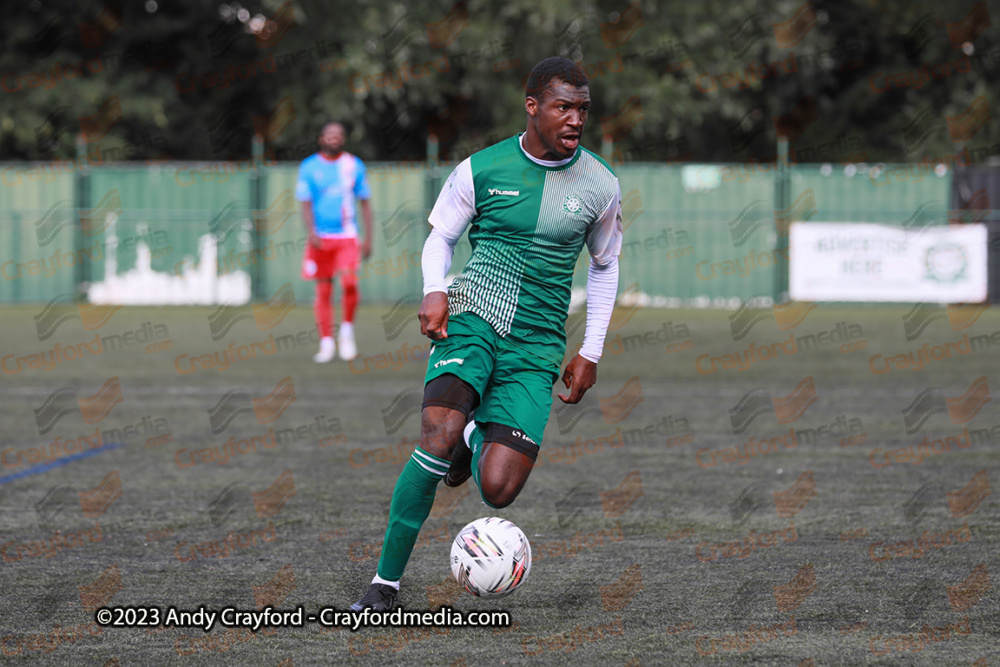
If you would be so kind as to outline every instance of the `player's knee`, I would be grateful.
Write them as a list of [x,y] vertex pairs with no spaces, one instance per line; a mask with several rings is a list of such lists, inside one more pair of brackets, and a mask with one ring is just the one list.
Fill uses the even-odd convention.
[[520,490],[520,486],[507,480],[498,479],[487,476],[481,477],[481,493],[483,500],[495,509],[502,509],[512,504],[516,498]]
[[358,278],[353,272],[344,272],[341,276],[341,281],[342,287],[345,292],[356,292],[358,288]]
[[455,420],[443,419],[433,414],[430,408],[423,410],[421,427],[420,444],[421,449],[433,455],[450,460],[453,450],[461,442],[463,425],[459,423],[451,423]]

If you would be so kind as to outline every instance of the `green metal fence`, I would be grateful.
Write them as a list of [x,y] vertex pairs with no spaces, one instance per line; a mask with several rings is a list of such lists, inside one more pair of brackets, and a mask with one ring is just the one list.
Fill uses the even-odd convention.
[[[61,295],[121,302],[145,301],[218,303],[268,299],[289,283],[299,303],[312,300],[312,285],[299,277],[305,239],[298,204],[293,198],[296,164],[188,163],[83,168],[73,163],[29,164],[0,164],[0,302],[46,302]],[[667,305],[730,305],[756,296],[782,300],[787,283],[787,225],[795,221],[835,221],[946,224],[952,170],[921,165],[785,165],[780,162],[761,164],[626,164],[613,166],[621,181],[625,238],[621,262],[621,290],[644,303]],[[361,289],[365,301],[389,303],[420,294],[420,253],[427,230],[426,217],[451,166],[419,162],[368,164],[374,219],[373,255],[361,268]],[[460,242],[453,265],[459,269],[470,254],[466,241]],[[579,261],[577,287],[585,286],[586,252]]]

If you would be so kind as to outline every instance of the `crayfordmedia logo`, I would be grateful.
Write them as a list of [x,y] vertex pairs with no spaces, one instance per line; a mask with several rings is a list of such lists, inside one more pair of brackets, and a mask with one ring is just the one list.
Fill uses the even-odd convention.
[[605,349],[612,354],[619,354],[661,345],[665,345],[665,353],[669,354],[694,348],[694,342],[686,325],[681,322],[675,325],[672,321],[668,321],[655,330],[623,337],[620,332],[606,341],[604,345]]
[[267,356],[320,343],[316,328],[276,337],[272,333],[265,339],[244,344],[230,343],[226,348],[201,354],[182,354],[174,359],[174,367],[177,373],[184,375],[206,370],[225,371],[234,363],[245,361],[261,356]]
[[[358,541],[348,545],[348,558],[353,562],[362,562],[371,558],[379,559],[383,550],[391,554],[399,554],[410,547],[406,543],[380,542],[366,543]],[[432,540],[436,542],[447,543],[451,541],[452,537],[446,521],[442,521],[440,527],[434,527],[429,521],[420,532],[417,540],[413,545],[413,549],[422,548],[431,544]]]
[[230,557],[240,550],[262,545],[267,542],[276,541],[278,537],[273,522],[269,521],[266,528],[259,530],[252,530],[242,533],[231,532],[224,538],[191,544],[185,541],[177,542],[175,548],[175,556],[178,561],[183,562],[193,561],[199,558],[203,559],[212,558],[220,559]]
[[291,497],[297,495],[292,471],[287,470],[280,474],[275,483],[261,492],[252,492],[253,503],[258,516],[262,518],[269,518],[274,516],[281,510]]
[[778,516],[786,518],[794,517],[817,493],[813,471],[809,470],[802,473],[791,487],[773,494]]
[[991,495],[987,472],[985,469],[976,473],[968,484],[959,490],[947,492],[947,498],[950,511],[953,517],[960,518],[970,515],[986,497]]
[[145,415],[138,422],[104,430],[97,428],[91,433],[86,433],[69,437],[56,437],[52,442],[42,445],[20,449],[9,447],[0,451],[0,461],[4,468],[17,468],[25,465],[49,463],[87,450],[96,449],[141,438],[146,438],[146,446],[153,446],[169,440],[170,433],[167,418]]
[[971,421],[985,404],[992,400],[986,375],[977,378],[963,395],[953,398],[946,397],[940,388],[930,388],[920,393],[911,404],[902,410],[904,424],[908,435],[918,432],[929,418],[936,413],[947,412],[953,425]]
[[781,451],[778,447],[780,445],[787,449],[797,448],[798,444],[797,435],[794,429],[790,429],[786,435],[758,439],[752,436],[744,445],[714,450],[705,447],[695,453],[696,462],[699,468],[711,468],[723,463],[735,463],[742,465],[749,463],[753,458],[775,454]]
[[261,586],[252,586],[255,604],[258,609],[269,607],[276,607],[282,603],[292,591],[297,588],[294,573],[291,564],[286,564],[280,568],[270,580]]
[[868,644],[870,652],[874,655],[886,655],[893,651],[902,652],[922,652],[929,644],[946,641],[971,634],[971,625],[967,616],[961,622],[935,627],[924,625],[920,632],[892,636],[878,635],[870,638]]
[[397,371],[408,363],[426,361],[431,354],[431,344],[412,346],[404,342],[398,350],[355,358],[348,362],[349,370],[354,374],[362,374],[379,370]]
[[91,543],[104,541],[104,535],[100,523],[95,523],[93,528],[72,532],[56,531],[51,537],[38,540],[32,540],[19,543],[15,540],[9,541],[0,546],[0,557],[6,562],[15,562],[27,558],[41,557],[46,558],[52,558],[64,550],[79,548]]
[[[918,303],[907,313],[902,318],[907,341],[912,341],[918,338],[931,322],[937,320],[947,318],[952,330],[961,330],[969,328],[977,321],[984,311],[990,307],[988,303],[976,304],[950,304],[946,307],[931,303]],[[995,250],[1000,250],[1000,245],[996,246]]]
[[533,544],[532,551],[533,562],[537,562],[542,559],[556,557],[571,558],[584,549],[590,549],[625,540],[620,521],[615,523],[614,527],[590,532],[578,531],[570,539],[559,539]]
[[12,353],[0,358],[0,370],[9,375],[21,373],[27,370],[52,371],[60,364],[80,360],[87,356],[96,356],[123,348],[145,343],[147,353],[170,349],[173,345],[165,325],[154,325],[150,322],[146,322],[137,330],[103,336],[96,334],[92,340],[66,345],[55,343],[51,350],[20,355]]
[[533,635],[526,637],[521,644],[523,653],[530,656],[542,654],[546,651],[553,652],[571,652],[584,647],[585,642],[591,642],[600,641],[611,637],[624,635],[624,625],[620,616],[616,616],[612,622],[583,627],[579,623],[570,630],[554,635],[541,637]]
[[623,441],[626,445],[630,444],[652,442],[661,440],[665,441],[667,447],[673,447],[694,442],[695,434],[691,428],[688,419],[682,416],[667,415],[654,422],[638,428],[627,428],[622,431]]
[[813,376],[806,376],[789,395],[772,398],[770,390],[766,387],[756,387],[747,392],[735,406],[729,410],[733,434],[743,433],[759,415],[774,412],[778,423],[791,423],[798,420],[810,406],[818,401]]
[[909,463],[913,465],[919,465],[929,458],[946,454],[971,447],[972,443],[968,427],[960,434],[931,440],[930,436],[925,437],[921,442],[915,445],[888,450],[877,448],[870,451],[868,458],[870,465],[874,468],[885,468],[897,463]]
[[72,643],[86,638],[99,636],[103,634],[103,629],[93,621],[73,626],[55,626],[52,631],[38,634],[20,635],[4,635],[0,640],[0,652],[6,656],[24,655],[33,651],[38,651],[48,653],[54,651],[62,644]]
[[605,518],[615,518],[623,515],[644,492],[642,484],[640,471],[636,470],[629,473],[618,487],[606,492],[599,493]]
[[237,322],[251,318],[258,330],[264,330],[271,329],[278,325],[290,311],[296,307],[293,288],[291,283],[285,283],[279,287],[274,296],[265,303],[261,304],[248,304],[240,306],[221,306],[207,318],[213,341],[217,341],[224,337]]
[[976,604],[986,592],[991,589],[988,570],[986,564],[982,563],[975,567],[965,580],[954,586],[947,586],[949,601],[952,611],[966,611]]
[[115,376],[108,379],[95,395],[82,399],[77,398],[75,387],[63,387],[50,394],[39,408],[35,409],[36,422],[39,434],[43,435],[51,430],[64,415],[79,414],[85,423],[97,423],[106,418],[113,408],[124,400],[122,394],[119,378]]
[[869,547],[869,557],[874,562],[880,562],[903,558],[919,559],[933,549],[941,549],[951,546],[972,541],[973,537],[967,522],[960,529],[936,533],[924,531],[918,539],[890,543],[880,542],[873,542]]
[[407,462],[419,444],[419,439],[411,439],[404,437],[397,445],[367,449],[359,447],[350,450],[348,454],[348,463],[353,468],[361,468],[379,464],[397,465]]
[[561,462],[567,465],[573,464],[580,458],[584,456],[603,452],[605,447],[614,448],[624,447],[623,433],[620,427],[615,432],[606,436],[597,436],[593,438],[578,437],[571,445],[547,446],[539,451],[535,466],[551,463]]
[[249,389],[241,387],[227,392],[208,412],[212,433],[217,435],[226,429],[239,414],[252,413],[258,424],[272,423],[277,420],[297,398],[292,377],[288,376],[279,381],[274,389],[268,395],[261,398],[252,398]]
[[277,446],[275,432],[272,427],[266,434],[239,439],[234,436],[220,446],[215,446],[194,450],[183,448],[176,451],[174,457],[176,465],[181,469],[214,462],[219,465],[224,465],[234,458],[267,448],[273,448]]
[[775,599],[777,607],[780,611],[788,612],[798,608],[817,587],[814,566],[810,563],[802,567],[788,583],[773,586]]
[[[791,332],[787,339],[761,344],[751,342],[745,350],[718,355],[702,354],[695,359],[695,366],[698,373],[702,375],[712,374],[724,370],[748,371],[756,364],[764,363],[775,360],[782,356],[790,356],[805,352],[837,346],[842,354],[867,348],[867,342],[864,338],[864,332],[860,324],[840,321],[831,329],[813,334],[796,335]],[[749,319],[739,324],[731,318],[731,324],[734,328],[734,338],[746,336],[745,330],[753,323]],[[741,327],[741,333],[737,334],[737,326]],[[779,320],[779,328],[784,328]]]
[[711,562],[723,558],[734,557],[738,559],[743,559],[764,549],[771,548],[781,544],[797,541],[797,532],[793,522],[789,522],[789,527],[764,533],[751,530],[746,538],[722,542],[714,544],[707,541],[699,543],[695,548],[695,556],[699,562]]
[[607,585],[599,586],[603,608],[606,612],[619,611],[625,608],[635,596],[639,594],[644,588],[642,581],[641,570],[638,564],[630,565],[618,580]]
[[726,652],[733,651],[741,653],[749,651],[758,643],[765,643],[789,636],[797,635],[797,625],[793,616],[787,622],[763,627],[752,625],[745,631],[739,633],[714,637],[707,635],[698,637],[695,643],[696,652],[700,655],[713,655],[719,652]]

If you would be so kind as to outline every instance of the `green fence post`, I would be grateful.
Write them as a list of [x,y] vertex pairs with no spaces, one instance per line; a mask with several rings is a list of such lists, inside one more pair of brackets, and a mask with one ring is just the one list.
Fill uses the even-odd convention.
[[76,211],[76,223],[73,236],[73,251],[81,260],[75,264],[74,273],[74,297],[82,298],[82,284],[89,282],[92,274],[90,264],[91,260],[88,254],[81,252],[85,245],[82,211],[91,207],[90,197],[89,158],[87,140],[81,132],[76,139],[75,145],[78,168],[74,173],[74,207]]
[[[777,147],[777,165],[774,188],[774,205],[775,211],[788,211],[791,205],[791,170],[788,160],[788,139],[784,136],[779,136]],[[788,300],[788,278],[789,262],[780,263],[776,261],[775,280],[773,298],[775,303],[780,303]],[[788,257],[788,234],[787,223],[784,229],[780,229],[777,214],[775,218],[776,246],[776,257]]]
[[601,155],[608,164],[612,163],[614,148],[614,142],[612,137],[605,133],[602,138]]
[[263,166],[264,144],[262,135],[255,134],[252,140],[252,157],[255,167],[249,179],[249,202],[252,210],[251,215],[252,228],[250,232],[251,236],[251,254],[257,256],[259,260],[252,263],[251,276],[251,301],[258,299],[260,295],[265,293],[265,274],[263,262],[259,253],[262,250],[260,246],[260,229],[268,223],[261,218],[266,214],[264,202],[266,181],[266,172]]
[[426,150],[426,162],[427,170],[425,198],[424,207],[426,211],[432,209],[438,193],[439,185],[439,145],[438,138],[433,134],[428,135]]
[[[11,250],[15,267],[21,263],[21,230],[22,216],[16,211],[12,211],[12,218],[13,225],[11,229]],[[12,302],[17,303],[22,301],[21,286],[22,280],[13,280],[11,298]]]

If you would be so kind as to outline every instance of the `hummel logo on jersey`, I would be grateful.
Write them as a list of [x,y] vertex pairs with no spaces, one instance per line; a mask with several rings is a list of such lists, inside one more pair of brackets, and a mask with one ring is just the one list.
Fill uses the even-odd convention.
[[439,367],[453,363],[457,363],[460,365],[464,365],[464,359],[460,358],[451,358],[453,359],[441,360],[435,364],[435,368],[439,368]]
[[494,188],[489,188],[488,191],[490,195],[518,196],[519,196],[519,190],[502,190]]

